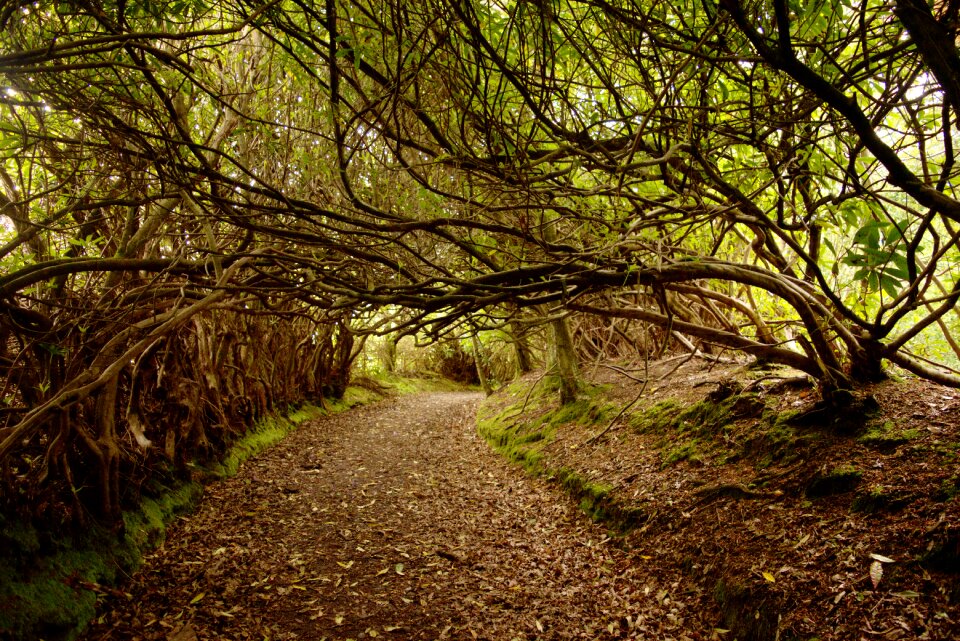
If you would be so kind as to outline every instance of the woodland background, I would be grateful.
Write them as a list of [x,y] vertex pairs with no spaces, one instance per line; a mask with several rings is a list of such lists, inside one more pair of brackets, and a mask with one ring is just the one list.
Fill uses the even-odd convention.
[[155,475],[189,476],[196,462],[214,458],[254,420],[284,407],[343,394],[353,365],[393,369],[400,338],[439,345],[414,367],[479,376],[485,387],[544,364],[564,402],[579,394],[578,362],[606,359],[637,363],[677,350],[723,359],[742,355],[795,368],[816,381],[824,403],[839,406],[890,366],[950,386],[960,386],[958,328],[960,211],[955,146],[960,109],[959,2],[912,0],[659,0],[409,1],[78,0],[0,2],[0,390],[0,507],[5,513],[55,526],[119,525],[122,510]]

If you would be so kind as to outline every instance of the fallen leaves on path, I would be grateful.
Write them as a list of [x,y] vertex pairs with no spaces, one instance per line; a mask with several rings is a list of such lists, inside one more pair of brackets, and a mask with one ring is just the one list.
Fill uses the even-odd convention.
[[99,622],[87,632],[85,639],[241,640],[454,639],[707,639],[715,636],[702,614],[698,589],[676,576],[649,572],[656,559],[629,552],[585,516],[557,487],[528,477],[493,453],[475,434],[473,418],[479,394],[447,393],[403,397],[309,423],[263,456],[247,464],[235,478],[210,486],[198,512],[178,523],[127,589],[134,597],[105,601]]

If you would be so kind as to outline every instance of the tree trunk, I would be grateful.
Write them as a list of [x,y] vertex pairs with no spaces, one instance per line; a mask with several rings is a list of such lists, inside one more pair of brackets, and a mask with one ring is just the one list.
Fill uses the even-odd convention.
[[120,516],[119,493],[119,473],[120,451],[116,441],[116,409],[118,394],[119,376],[115,376],[105,384],[97,398],[95,406],[96,421],[98,429],[95,453],[98,459],[99,468],[98,473],[99,511],[106,523],[116,523]]
[[529,373],[533,368],[533,359],[529,345],[526,338],[526,330],[522,323],[515,321],[510,324],[512,342],[514,347],[517,361],[517,367],[520,375]]
[[[562,404],[567,404],[575,401],[580,387],[576,354],[567,316],[562,316],[551,322],[553,341],[552,349],[554,356],[554,362],[559,380],[559,389]],[[557,213],[550,210],[545,210],[542,215],[541,220],[543,238],[546,243],[552,244],[557,242],[557,232],[556,227],[559,217]]]
[[562,317],[551,322],[553,337],[553,358],[558,378],[561,403],[567,404],[576,400],[580,387],[577,359],[567,317]]
[[481,345],[475,333],[470,336],[471,338],[474,356],[474,360],[477,373],[479,379],[483,390],[487,396],[492,395],[493,391],[482,362],[483,358]]
[[397,337],[392,334],[384,337],[384,348],[382,354],[381,363],[387,373],[395,373],[396,369],[397,347]]

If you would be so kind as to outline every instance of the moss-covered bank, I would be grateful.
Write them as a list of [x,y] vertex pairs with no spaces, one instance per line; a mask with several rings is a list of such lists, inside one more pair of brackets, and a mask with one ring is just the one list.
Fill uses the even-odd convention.
[[159,545],[164,539],[167,525],[178,516],[191,511],[203,495],[203,483],[234,475],[243,462],[277,443],[307,420],[381,399],[383,393],[360,387],[349,387],[341,399],[325,401],[320,406],[307,404],[281,415],[270,416],[259,421],[241,438],[231,445],[223,457],[212,464],[194,465],[188,478],[169,473],[158,473],[143,489],[138,503],[124,511],[121,526],[112,531],[95,524],[79,534],[42,530],[0,514],[0,639],[57,641],[74,639],[94,616],[99,594],[122,592],[123,577],[139,569],[145,553]]
[[[478,430],[497,451],[564,489],[588,515],[623,536],[612,543],[636,551],[637,564],[629,568],[638,583],[667,574],[686,591],[688,602],[713,611],[716,637],[761,641],[821,638],[820,633],[844,620],[875,621],[882,606],[888,621],[898,619],[907,602],[924,604],[915,616],[915,632],[954,629],[952,614],[960,597],[955,578],[960,566],[960,539],[954,526],[958,492],[956,418],[960,408],[951,395],[919,386],[899,387],[893,381],[859,391],[848,407],[830,407],[788,372],[776,375],[733,367],[713,373],[691,368],[678,382],[644,385],[632,402],[630,393],[642,386],[589,390],[576,402],[560,408],[555,394],[540,391],[531,377],[484,401],[478,417]],[[846,584],[824,601],[845,615],[819,620],[817,600],[842,581]],[[895,561],[884,561],[881,581],[867,574],[887,551],[896,552]],[[928,638],[958,638],[954,632]]]
[[483,405],[478,415],[478,431],[499,453],[521,465],[531,474],[544,477],[556,482],[579,503],[581,509],[595,520],[602,521],[615,530],[627,531],[645,519],[642,510],[627,507],[613,499],[611,485],[593,481],[587,476],[569,467],[553,467],[542,455],[542,449],[552,441],[558,428],[565,425],[576,424],[584,428],[602,426],[614,418],[619,410],[615,405],[602,400],[603,387],[587,388],[582,398],[565,405],[558,405],[554,394],[548,391],[528,390],[523,383],[517,383],[500,394],[513,397],[517,401],[500,408],[490,403]]

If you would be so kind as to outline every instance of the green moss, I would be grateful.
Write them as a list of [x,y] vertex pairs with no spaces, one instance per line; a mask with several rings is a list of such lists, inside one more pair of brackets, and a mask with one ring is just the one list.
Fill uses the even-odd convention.
[[75,638],[83,627],[95,614],[96,594],[89,590],[70,586],[67,582],[75,582],[75,578],[56,569],[48,567],[38,568],[30,581],[20,581],[11,568],[0,565],[0,636],[25,639],[67,640]]
[[881,423],[874,423],[868,426],[866,431],[856,439],[866,445],[880,449],[893,449],[918,437],[921,433],[916,429],[908,429],[904,430],[898,429],[892,421],[888,421]]
[[[352,386],[347,388],[342,397],[326,405],[326,411],[330,413],[336,413],[350,409],[356,406],[372,403],[382,399],[382,395],[373,390]],[[303,420],[315,417],[316,413],[312,413]]]
[[805,451],[810,444],[823,438],[823,434],[819,431],[801,427],[797,422],[802,413],[795,411],[779,412],[772,410],[766,410],[762,414],[759,421],[752,429],[742,446],[742,455],[754,459],[757,469],[764,469],[776,463],[789,463],[803,456]]
[[519,401],[498,410],[491,403],[480,407],[477,424],[478,431],[496,451],[520,465],[531,474],[544,476],[557,482],[577,501],[581,509],[595,520],[602,521],[617,530],[624,531],[630,529],[646,519],[646,514],[640,509],[626,509],[610,497],[612,486],[590,481],[569,468],[551,469],[542,452],[543,448],[552,441],[560,426],[574,424],[586,427],[609,422],[619,409],[594,397],[597,388],[585,390],[586,396],[564,406],[558,406],[555,396],[528,394],[520,387],[510,392]]
[[143,497],[138,509],[125,512],[123,516],[123,530],[124,548],[122,558],[122,565],[131,570],[138,568],[141,562],[140,552],[156,547],[164,540],[166,524],[172,521],[176,516],[191,511],[201,498],[203,491],[203,486],[196,482],[184,482],[166,489],[154,497]]
[[138,507],[122,513],[122,529],[115,533],[95,524],[73,537],[50,533],[44,534],[21,522],[5,524],[5,533],[19,532],[18,539],[27,541],[30,554],[15,554],[12,547],[0,552],[0,637],[18,639],[73,639],[94,615],[97,594],[93,589],[100,585],[115,585],[119,577],[134,571],[141,565],[143,553],[163,541],[165,527],[176,515],[193,508],[202,493],[202,485],[194,482],[182,482],[151,497],[143,497]]
[[478,433],[496,450],[507,458],[520,464],[531,473],[541,474],[541,449],[552,441],[558,428],[565,425],[575,424],[587,427],[611,420],[617,410],[612,404],[601,402],[590,396],[559,407],[553,395],[517,394],[520,400],[499,410],[492,405],[482,405],[478,413],[477,424]]
[[[352,406],[348,401],[329,402],[327,409],[308,404],[292,410],[285,416],[270,416],[259,420],[251,430],[231,445],[226,454],[222,459],[206,468],[204,472],[216,478],[226,478],[234,476],[242,463],[278,443],[305,421],[331,413],[344,411]],[[348,398],[346,392],[343,398]]]
[[[16,639],[73,639],[94,615],[97,594],[89,588],[97,584],[110,584],[116,582],[118,569],[109,552],[121,546],[116,537],[111,537],[96,548],[74,549],[75,541],[50,540],[43,545],[45,554],[16,558],[5,556],[0,559],[0,637]],[[32,529],[25,525],[17,524],[18,529]],[[34,531],[33,536],[40,540],[41,534]]]
[[40,551],[40,541],[37,533],[33,528],[25,526],[22,522],[8,520],[0,513],[0,549],[5,549],[7,555],[28,556],[35,554]]
[[585,397],[561,406],[547,414],[545,418],[548,423],[554,426],[559,426],[574,423],[587,427],[606,423],[614,417],[618,410],[614,405],[600,401],[595,397]]
[[771,411],[764,414],[764,419],[771,424],[772,429],[780,431],[785,431],[794,432],[793,426],[802,413],[798,410],[789,410],[782,412],[775,412]]
[[411,394],[425,392],[457,391],[465,389],[464,385],[438,376],[426,377],[412,377],[386,372],[379,372],[370,377],[375,382],[395,394]]
[[765,406],[762,400],[753,394],[737,394],[718,400],[708,398],[684,407],[672,399],[661,402],[641,412],[635,413],[631,419],[631,425],[640,433],[659,434],[673,438],[676,433],[704,436],[718,434],[734,422],[741,419],[760,416]]
[[538,423],[510,422],[510,407],[502,412],[478,421],[478,432],[500,453],[510,460],[518,463],[530,472],[536,474],[540,472],[540,463],[542,459],[540,449],[551,440],[557,427],[548,422]]
[[[701,401],[684,406],[672,399],[664,401],[642,411],[634,413],[630,420],[631,426],[640,433],[658,436],[655,446],[659,449],[664,467],[683,460],[702,461],[715,454],[717,461],[733,461],[741,457],[742,453],[735,447],[744,419],[761,417],[765,407],[764,402],[754,394],[733,393],[723,397],[713,395]],[[757,438],[755,433],[748,438]],[[769,423],[774,422],[771,416]]]
[[934,500],[945,502],[954,499],[960,492],[960,476],[954,475],[949,478],[943,480],[934,495]]
[[616,531],[624,533],[636,527],[647,519],[647,513],[639,508],[626,508],[612,496],[613,487],[607,484],[590,481],[569,467],[562,467],[553,471],[551,478],[558,482],[571,497],[578,501],[580,509],[595,521],[604,523]]
[[662,452],[662,462],[663,468],[684,460],[697,461],[701,461],[702,457],[696,440],[685,441],[673,447]]
[[682,410],[682,406],[676,401],[671,399],[656,404],[646,410],[634,413],[630,420],[631,427],[642,433],[661,433],[672,427],[676,426],[678,422],[678,416]]

